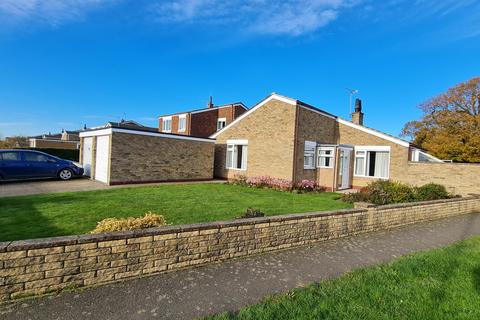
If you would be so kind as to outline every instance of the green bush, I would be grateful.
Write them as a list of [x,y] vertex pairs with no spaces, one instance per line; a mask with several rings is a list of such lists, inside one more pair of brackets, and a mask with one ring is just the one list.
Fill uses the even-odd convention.
[[265,215],[263,212],[257,209],[251,208],[247,208],[246,212],[237,218],[237,219],[250,218],[264,217]]
[[448,192],[444,186],[432,183],[419,187],[415,187],[404,183],[381,180],[377,180],[370,183],[365,187],[361,189],[358,193],[351,193],[342,195],[342,201],[347,202],[367,202],[380,205],[399,203],[404,203],[418,201],[445,199],[453,197]]
[[78,162],[79,160],[79,150],[77,149],[66,149],[46,148],[20,148],[23,149],[34,150],[42,152],[58,157],[62,159],[74,161]]
[[430,183],[417,188],[416,189],[416,199],[419,201],[424,201],[442,199],[450,198],[451,196],[444,186],[439,184],[431,183]]

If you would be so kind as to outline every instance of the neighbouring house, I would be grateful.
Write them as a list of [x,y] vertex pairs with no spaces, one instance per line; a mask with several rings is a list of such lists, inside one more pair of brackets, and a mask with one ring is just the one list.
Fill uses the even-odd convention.
[[63,130],[61,133],[53,134],[46,134],[34,136],[28,138],[30,148],[42,148],[65,149],[79,149],[80,144],[79,131],[80,130],[74,131]]
[[165,133],[171,133],[201,137],[207,137],[222,129],[248,110],[248,108],[241,102],[216,106],[212,101],[211,97],[207,108],[159,116],[159,131]]
[[442,183],[456,193],[466,194],[472,192],[480,193],[480,188],[477,181],[480,176],[480,165],[473,165],[445,163],[410,144],[409,142],[365,126],[361,103],[358,99],[351,120],[346,120],[301,101],[273,93],[221,130],[210,136],[216,140],[215,153],[215,177],[230,179],[239,174],[249,177],[266,176],[290,180],[296,182],[306,179],[315,181],[328,190],[338,190],[363,187],[374,179],[389,179],[417,185],[432,182]]
[[105,126],[93,128],[80,133],[81,146],[80,153],[80,160],[84,168],[85,174],[95,180],[111,185],[133,183],[142,183],[168,181],[213,180],[214,146],[214,140],[206,138],[188,136],[173,134],[159,133],[157,128],[149,128],[137,124],[117,123],[108,122]]

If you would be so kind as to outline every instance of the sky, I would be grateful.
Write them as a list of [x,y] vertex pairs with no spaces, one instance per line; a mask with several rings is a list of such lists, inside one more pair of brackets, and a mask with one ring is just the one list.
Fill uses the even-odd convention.
[[468,0],[311,0],[233,0],[227,1],[208,0],[0,0],[0,137],[16,135],[32,135],[95,126],[123,118],[135,120],[145,125],[157,126],[157,115],[205,107],[211,95],[216,105],[242,101],[250,108],[273,91],[305,102],[342,117],[349,118],[349,94],[347,88],[360,90],[355,97],[362,98],[366,125],[398,136],[404,124],[421,116],[419,104],[458,83],[480,75],[480,1]]

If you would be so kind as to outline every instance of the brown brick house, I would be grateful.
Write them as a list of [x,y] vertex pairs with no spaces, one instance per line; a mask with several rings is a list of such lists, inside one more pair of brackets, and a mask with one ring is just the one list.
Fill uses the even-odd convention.
[[361,100],[357,100],[355,111],[352,115],[352,121],[346,120],[298,100],[273,93],[264,99],[224,128],[210,137],[216,139],[215,156],[215,177],[231,178],[236,174],[243,174],[247,176],[269,176],[298,182],[304,179],[314,180],[329,190],[337,190],[362,187],[374,179],[388,179],[415,184],[432,182],[443,183],[456,193],[480,192],[472,173],[480,174],[480,166],[471,165],[464,168],[454,164],[448,164],[416,148],[408,142],[376,130],[364,126]]
[[215,106],[210,98],[210,102],[207,108],[194,110],[167,115],[163,115],[159,117],[159,131],[166,133],[171,133],[178,134],[201,137],[208,137],[217,131],[223,128],[248,110],[246,106],[241,102],[223,105]]

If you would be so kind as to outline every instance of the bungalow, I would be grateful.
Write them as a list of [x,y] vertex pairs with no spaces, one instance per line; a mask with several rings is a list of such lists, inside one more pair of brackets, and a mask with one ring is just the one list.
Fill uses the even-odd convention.
[[416,184],[416,174],[410,174],[412,161],[426,163],[443,163],[442,161],[414,147],[408,142],[398,138],[364,126],[361,101],[357,99],[351,121],[344,119],[300,101],[273,93],[221,130],[210,137],[216,139],[215,154],[215,176],[230,179],[239,174],[247,176],[269,176],[298,182],[305,179],[313,180],[328,190],[339,190],[363,187],[374,179],[389,179]]

